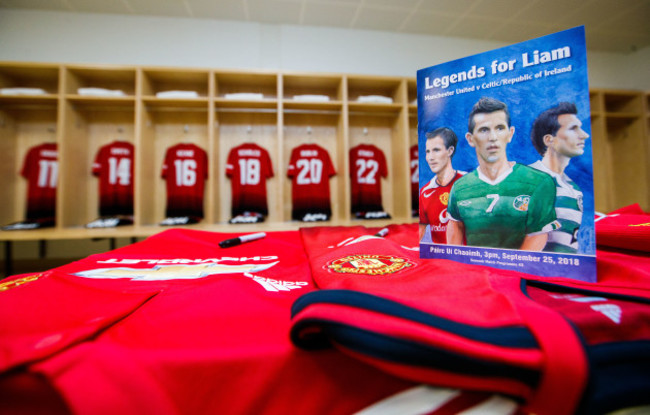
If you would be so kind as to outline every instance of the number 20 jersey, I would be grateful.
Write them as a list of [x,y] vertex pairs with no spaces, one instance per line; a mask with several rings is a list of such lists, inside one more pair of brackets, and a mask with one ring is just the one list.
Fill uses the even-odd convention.
[[331,215],[329,178],[335,175],[336,171],[326,150],[315,144],[304,144],[292,149],[287,175],[292,179],[292,215],[293,219],[299,219],[308,213],[320,213]]
[[373,145],[365,144],[360,144],[350,150],[351,200],[352,212],[375,211],[379,211],[383,210],[381,185],[381,178],[388,175],[386,159],[384,154],[380,149]]
[[167,149],[161,175],[166,180],[167,198],[166,217],[183,216],[203,217],[203,202],[205,182],[208,176],[208,162],[207,153],[201,148],[194,144],[188,143],[181,143]]
[[257,212],[266,215],[268,211],[266,185],[266,179],[273,177],[273,169],[270,157],[267,150],[254,143],[245,143],[231,149],[227,160],[226,169],[226,175],[231,178],[232,194],[232,215],[235,216],[247,211]]
[[92,173],[99,178],[99,210],[100,216],[125,215],[133,215],[133,202],[134,186],[133,182],[134,162],[134,148],[133,144],[123,141],[115,141],[100,148],[92,166]]

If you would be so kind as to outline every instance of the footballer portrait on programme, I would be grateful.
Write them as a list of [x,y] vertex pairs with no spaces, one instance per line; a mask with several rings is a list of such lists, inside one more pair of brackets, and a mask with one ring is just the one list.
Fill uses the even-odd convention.
[[509,159],[506,151],[515,134],[507,104],[495,98],[482,97],[473,106],[469,114],[467,130],[465,137],[469,146],[474,150],[478,166],[472,171],[460,178],[454,183],[449,196],[447,234],[447,244],[540,251],[546,246],[551,231],[559,228],[555,210],[556,186],[549,174]]

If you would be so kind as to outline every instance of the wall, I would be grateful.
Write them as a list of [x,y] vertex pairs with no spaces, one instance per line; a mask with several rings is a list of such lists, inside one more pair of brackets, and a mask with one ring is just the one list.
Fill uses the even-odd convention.
[[[0,60],[45,62],[86,63],[193,67],[229,69],[259,69],[414,76],[417,69],[503,46],[499,42],[372,31],[250,23],[200,19],[177,19],[157,17],[109,15],[15,10],[3,9],[0,15]],[[650,47],[631,54],[589,52],[590,87],[650,90],[650,77],[638,68],[647,68],[650,61]]]
[[[0,60],[5,61],[84,63],[241,69],[256,69],[389,75],[414,77],[417,69],[503,46],[498,42],[371,31],[234,22],[202,19],[177,19],[153,17],[87,14],[1,9],[0,18]],[[650,90],[650,76],[646,73],[650,59],[650,47],[631,54],[589,53],[590,87],[597,88],[634,89]],[[48,243],[47,257],[79,257],[108,249],[108,242],[104,240],[86,244],[81,241],[55,241]],[[37,258],[38,246],[36,242],[16,243],[14,256],[18,259]]]

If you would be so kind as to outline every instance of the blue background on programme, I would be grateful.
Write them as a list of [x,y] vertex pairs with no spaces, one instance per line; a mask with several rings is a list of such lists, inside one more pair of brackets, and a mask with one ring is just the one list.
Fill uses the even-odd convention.
[[[454,169],[470,172],[478,166],[475,150],[469,146],[465,137],[468,126],[468,116],[474,104],[482,97],[491,97],[507,103],[515,133],[512,142],[507,146],[508,160],[528,165],[542,158],[531,144],[530,133],[534,119],[543,111],[563,101],[576,103],[583,130],[591,136],[589,92],[584,27],[578,27],[572,29],[487,52],[419,70],[417,74],[418,100],[418,133],[420,173],[420,188],[434,177],[425,160],[425,133],[441,126],[452,128],[458,137],[459,145],[452,162]],[[592,143],[591,137],[586,141],[584,154],[571,160],[565,173],[580,186],[584,199],[583,220],[579,235],[580,254],[595,255]],[[433,79],[471,70],[473,66],[485,69],[485,76],[451,84],[447,88],[437,87],[425,89],[425,85],[433,85]],[[535,51],[541,53],[566,47],[570,47],[570,57],[530,66],[523,67],[523,55],[526,54],[529,63],[533,61]],[[507,66],[508,61],[516,60],[513,69],[492,74],[492,64],[495,60]],[[493,86],[497,83],[518,78],[527,77],[531,79],[509,85]],[[424,100],[425,95],[434,96],[454,91],[452,96]],[[553,70],[565,72],[551,74]],[[474,91],[464,92],[473,87]]]

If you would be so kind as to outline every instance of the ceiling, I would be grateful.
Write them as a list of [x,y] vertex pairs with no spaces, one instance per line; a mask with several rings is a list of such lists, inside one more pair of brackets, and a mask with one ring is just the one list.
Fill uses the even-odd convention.
[[402,33],[470,38],[514,43],[580,25],[585,25],[588,50],[627,53],[650,46],[650,0],[0,0],[0,8],[119,14],[137,16],[158,16],[231,20],[253,22],[388,31]]

